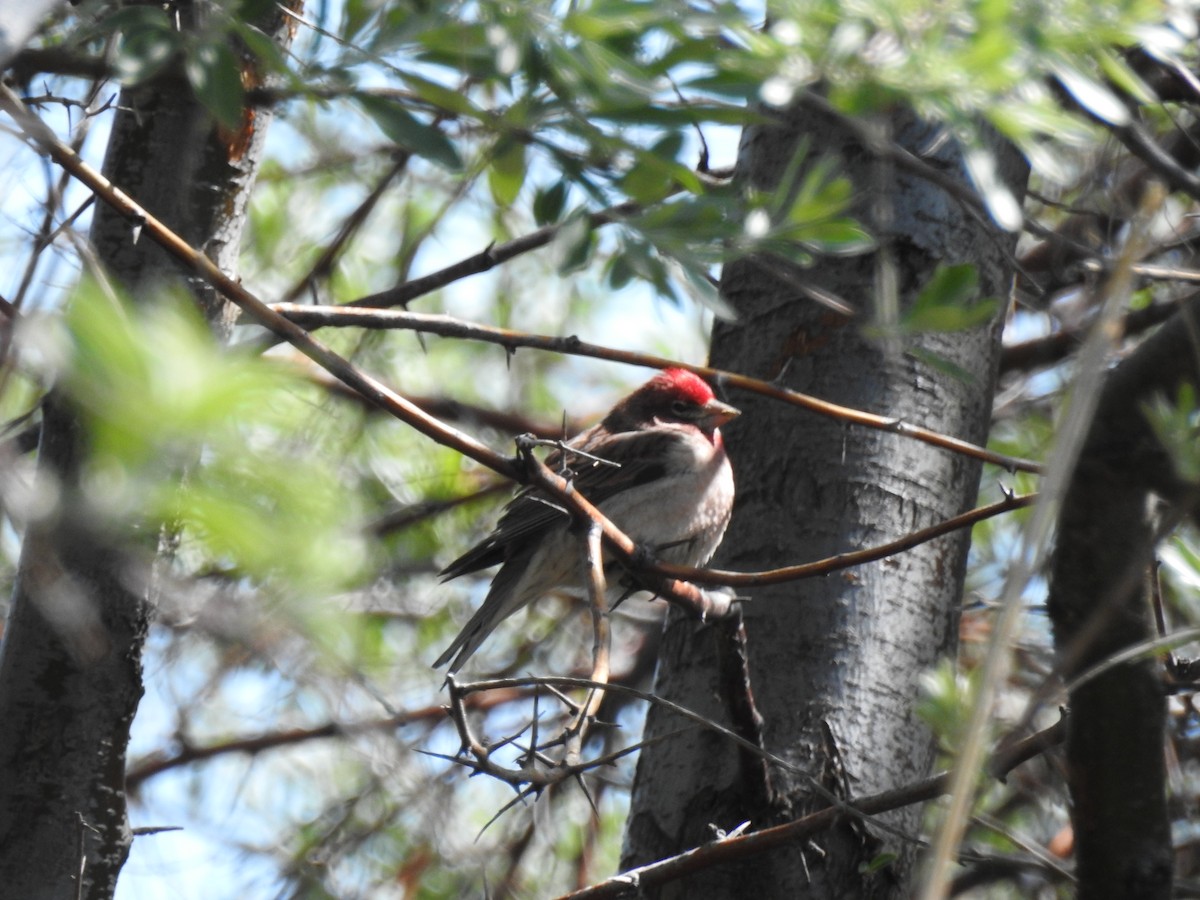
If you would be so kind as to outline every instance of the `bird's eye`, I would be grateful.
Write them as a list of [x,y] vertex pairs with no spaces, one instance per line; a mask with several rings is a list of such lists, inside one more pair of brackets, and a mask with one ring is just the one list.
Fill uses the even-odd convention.
[[679,400],[674,400],[671,405],[671,410],[674,415],[681,418],[685,418],[689,417],[691,410],[691,405],[685,401]]

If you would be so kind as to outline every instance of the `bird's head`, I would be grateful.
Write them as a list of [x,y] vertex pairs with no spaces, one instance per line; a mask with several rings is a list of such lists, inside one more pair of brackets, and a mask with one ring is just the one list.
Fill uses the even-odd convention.
[[615,407],[605,422],[611,425],[624,426],[609,430],[628,430],[632,426],[657,421],[667,423],[692,424],[711,439],[719,427],[741,413],[738,409],[717,399],[708,383],[691,371],[670,367],[660,372]]

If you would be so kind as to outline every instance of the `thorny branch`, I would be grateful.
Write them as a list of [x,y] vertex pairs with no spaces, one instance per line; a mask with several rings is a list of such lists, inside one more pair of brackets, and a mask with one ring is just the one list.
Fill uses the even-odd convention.
[[[594,520],[588,518],[582,543],[587,593],[593,626],[592,672],[590,680],[598,685],[607,685],[611,672],[611,643],[610,612],[607,602],[607,587],[605,578],[601,526]],[[589,688],[587,697],[570,726],[567,757],[568,762],[578,762],[585,742],[589,725],[595,718],[605,697],[604,687]]]
[[[170,754],[155,753],[134,761],[126,773],[126,788],[134,792],[146,781],[165,772],[185,766],[232,754],[255,755],[272,750],[317,740],[344,737],[371,732],[389,731],[418,722],[442,721],[446,708],[438,705],[404,710],[391,715],[358,722],[331,721],[308,727],[285,729],[198,745],[183,740],[178,750]],[[505,704],[528,699],[528,690],[512,689],[473,696],[468,704],[471,711],[486,711]]]
[[[835,804],[794,821],[761,830],[717,840],[637,869],[622,873],[599,883],[563,896],[558,900],[609,900],[638,895],[639,889],[659,886],[689,875],[736,860],[743,860],[780,847],[795,844],[832,826],[845,810]],[[950,775],[947,771],[903,787],[855,799],[846,805],[863,816],[871,816],[942,796],[949,787]],[[990,770],[994,777],[1002,778],[1015,767],[1064,741],[1066,719],[1011,746],[996,757]]]
[[839,405],[742,374],[584,342],[575,336],[560,337],[539,335],[467,322],[449,316],[390,310],[361,309],[350,306],[320,306],[275,304],[272,309],[304,328],[335,326],[389,329],[393,328],[498,344],[510,350],[524,347],[654,368],[678,367],[725,385],[758,394],[826,416],[859,425],[897,434],[997,465],[1009,471],[1041,472],[1040,463],[1009,456],[897,419]]
[[[567,895],[572,900],[621,897],[640,886],[659,885],[733,859],[747,858],[808,837],[831,826],[840,816],[851,815],[882,825],[870,817],[904,806],[932,799],[947,792],[951,773],[942,773],[907,786],[844,802],[826,791],[818,791],[831,806],[792,822],[717,841]],[[494,751],[513,742],[513,737],[490,745],[474,735],[465,713],[465,699],[476,693],[517,688],[580,689],[607,687],[586,679],[563,677],[531,677],[498,679],[460,684],[450,679],[451,715],[469,758],[431,754],[507,782],[519,792],[514,804],[548,787],[613,762],[646,744],[634,745],[587,762],[551,765],[540,753],[543,748],[531,743],[517,768],[502,766],[491,758]],[[805,777],[816,790],[819,786],[797,767],[720,724],[653,694],[617,684],[606,689],[664,706],[701,727],[716,732],[743,749],[772,764]],[[988,769],[990,776],[1000,779],[1018,765],[1061,743],[1065,730],[1065,720],[1022,740],[1003,742]],[[680,732],[672,732],[659,739],[669,739]]]
[[275,312],[238,282],[219,269],[208,257],[191,246],[63,144],[43,122],[27,110],[14,92],[5,85],[0,85],[0,107],[12,117],[27,139],[94,192],[106,203],[126,217],[179,261],[202,277],[261,324],[288,342],[359,393],[425,435],[514,480],[520,480],[520,474],[513,462],[470,436],[440,422],[312,337],[308,332]]

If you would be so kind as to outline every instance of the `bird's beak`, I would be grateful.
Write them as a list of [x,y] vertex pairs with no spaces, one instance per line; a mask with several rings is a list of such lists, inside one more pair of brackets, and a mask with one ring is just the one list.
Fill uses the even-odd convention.
[[740,410],[718,400],[714,399],[707,402],[702,408],[704,412],[704,421],[711,428],[717,428],[725,424],[740,414]]

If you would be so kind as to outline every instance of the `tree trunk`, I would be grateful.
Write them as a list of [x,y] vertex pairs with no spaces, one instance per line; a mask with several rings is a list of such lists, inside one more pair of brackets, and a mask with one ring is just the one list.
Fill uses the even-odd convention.
[[[1064,676],[1070,680],[1112,656],[1153,636],[1147,587],[1155,542],[1164,525],[1196,512],[1197,485],[1182,481],[1144,415],[1145,405],[1157,397],[1175,399],[1182,384],[1200,385],[1195,329],[1200,303],[1194,300],[1112,371],[1101,393],[1092,423],[1061,507],[1048,604]],[[1077,865],[1078,897],[1096,900],[1171,897],[1174,855],[1167,803],[1164,735],[1168,712],[1159,663],[1141,657],[1110,668],[1070,693],[1066,752]]]
[[[19,564],[18,578],[0,652],[0,890],[23,900],[111,897],[132,840],[126,809],[124,771],[129,728],[142,693],[141,652],[153,606],[151,580],[136,559],[133,534],[106,534],[89,523],[88,502],[80,485],[80,467],[87,454],[87,438],[68,399],[54,394],[44,404],[38,478],[44,490],[57,488],[60,500],[51,515],[28,524]],[[181,78],[168,76],[121,93],[104,165],[106,176],[174,230],[204,250],[227,272],[235,269],[248,191],[257,167],[269,114],[265,109],[248,113],[240,133],[221,132]],[[95,211],[90,237],[101,264],[139,304],[161,302],[163,288],[184,284],[182,273],[163,251],[107,207]],[[192,291],[218,334],[226,335],[231,321],[226,304],[203,285],[191,284]]]
[[[710,824],[727,830],[748,819],[756,830],[828,805],[811,783],[850,797],[904,785],[929,773],[935,750],[929,731],[914,713],[920,675],[954,650],[969,535],[965,530],[888,559],[820,579],[752,590],[745,611],[751,689],[764,719],[764,745],[808,775],[761,769],[716,735],[696,731],[646,748],[639,759],[623,861],[627,869],[712,840]],[[721,289],[740,318],[714,327],[711,364],[982,444],[988,431],[1003,312],[974,330],[880,339],[865,332],[890,258],[902,310],[943,263],[977,265],[982,297],[1008,298],[1014,238],[931,183],[874,157],[840,121],[800,104],[771,126],[748,129],[739,162],[740,176],[761,191],[776,191],[803,141],[811,148],[801,172],[821,154],[837,154],[864,205],[854,211],[880,241],[881,252],[852,258],[824,258],[808,270],[747,259],[726,266]],[[849,425],[755,397],[736,396],[744,414],[727,431],[738,491],[733,520],[715,563],[740,570],[766,569],[883,543],[965,511],[975,501],[980,473],[977,462],[897,435]],[[846,818],[822,839],[670,885],[654,897],[906,897],[914,844],[877,828]],[[656,694],[730,723],[720,652],[710,630],[672,614],[660,656]],[[897,111],[887,123],[893,141],[965,183],[959,148],[934,126]],[[810,300],[795,288],[797,279],[847,298],[860,312],[850,319]],[[1025,165],[1010,147],[996,146],[1001,180],[1018,196],[1024,191]],[[681,726],[674,717],[651,705],[645,732],[649,740]],[[880,818],[912,835],[919,833],[919,808]],[[890,863],[865,872],[885,854],[896,854]]]

